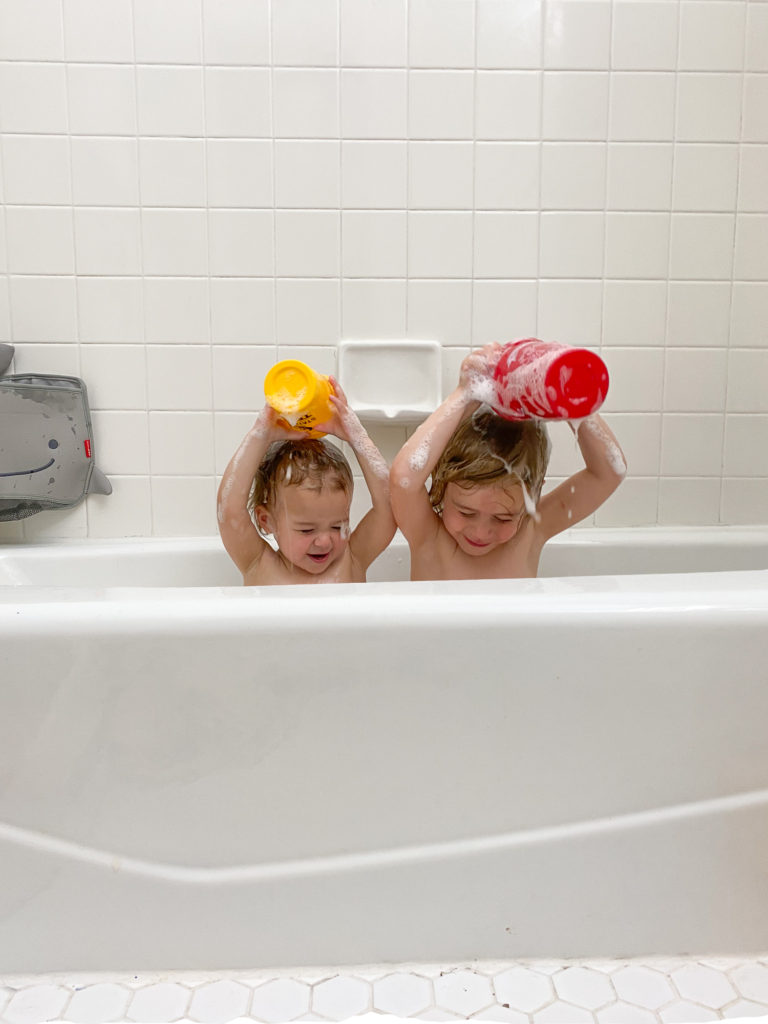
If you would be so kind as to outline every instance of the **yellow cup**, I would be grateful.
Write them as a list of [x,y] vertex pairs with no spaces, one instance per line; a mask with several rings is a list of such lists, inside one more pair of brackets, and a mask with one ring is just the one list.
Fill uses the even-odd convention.
[[267,374],[264,383],[265,398],[270,406],[278,413],[285,424],[296,429],[306,431],[313,437],[322,437],[325,433],[314,429],[315,424],[329,420],[335,412],[328,398],[334,393],[329,378],[319,374],[306,364],[297,360],[283,360],[274,365]]

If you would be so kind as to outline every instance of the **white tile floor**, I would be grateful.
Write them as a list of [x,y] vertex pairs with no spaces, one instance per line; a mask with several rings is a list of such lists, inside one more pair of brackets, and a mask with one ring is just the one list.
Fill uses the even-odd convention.
[[262,972],[176,972],[165,974],[0,977],[0,1023],[5,1024],[41,1024],[44,1020],[97,1024],[128,1022],[219,1024],[234,1022],[340,1021],[382,1014],[427,1021],[476,1020],[531,1024],[699,1024],[709,1021],[768,1017],[768,954],[753,958],[672,958],[639,960],[486,962],[458,965],[416,964]]

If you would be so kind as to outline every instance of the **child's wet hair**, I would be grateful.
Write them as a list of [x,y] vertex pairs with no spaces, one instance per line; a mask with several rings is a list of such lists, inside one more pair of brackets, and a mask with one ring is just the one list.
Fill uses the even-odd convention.
[[352,472],[347,460],[339,448],[328,440],[305,439],[273,442],[269,447],[256,473],[251,493],[248,500],[248,508],[252,515],[257,506],[273,507],[279,488],[285,486],[298,486],[305,483],[310,487],[319,491],[326,487],[352,494],[353,488]]
[[488,485],[500,482],[521,483],[535,505],[539,500],[550,455],[550,441],[545,425],[539,420],[510,421],[499,416],[486,407],[482,408],[461,422],[452,435],[433,472],[429,498],[434,509],[440,512],[447,484],[452,482],[465,487]]

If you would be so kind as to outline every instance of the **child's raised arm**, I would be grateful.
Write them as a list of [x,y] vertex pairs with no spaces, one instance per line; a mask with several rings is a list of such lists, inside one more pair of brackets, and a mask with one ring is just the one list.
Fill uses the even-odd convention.
[[472,352],[462,362],[458,386],[426,420],[419,426],[394,459],[390,475],[391,502],[396,521],[410,545],[419,545],[430,539],[441,527],[434,513],[425,485],[457,426],[481,404],[483,386],[489,379],[501,349],[500,345],[494,343]]
[[586,467],[572,476],[539,500],[537,531],[547,539],[575,524],[595,512],[619,486],[626,474],[626,461],[617,440],[603,419],[597,413],[569,426],[574,430]]
[[269,546],[252,521],[247,504],[255,475],[272,441],[305,438],[305,433],[283,429],[277,421],[277,415],[269,405],[265,405],[228,464],[222,477],[217,496],[217,518],[219,532],[225,549],[243,574],[260,557]]
[[346,396],[335,378],[330,377],[334,392],[329,399],[335,410],[335,416],[317,427],[348,443],[354,451],[370,494],[372,506],[357,526],[350,538],[350,552],[364,571],[387,546],[394,535],[396,527],[390,504],[389,483],[389,470],[386,462],[368,435],[355,412],[349,407]]

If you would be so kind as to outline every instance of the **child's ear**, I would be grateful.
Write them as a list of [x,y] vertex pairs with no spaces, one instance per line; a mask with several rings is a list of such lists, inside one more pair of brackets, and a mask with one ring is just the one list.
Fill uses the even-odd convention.
[[266,535],[270,535],[274,533],[274,525],[272,517],[267,507],[263,505],[255,506],[255,516],[257,525],[260,531]]

